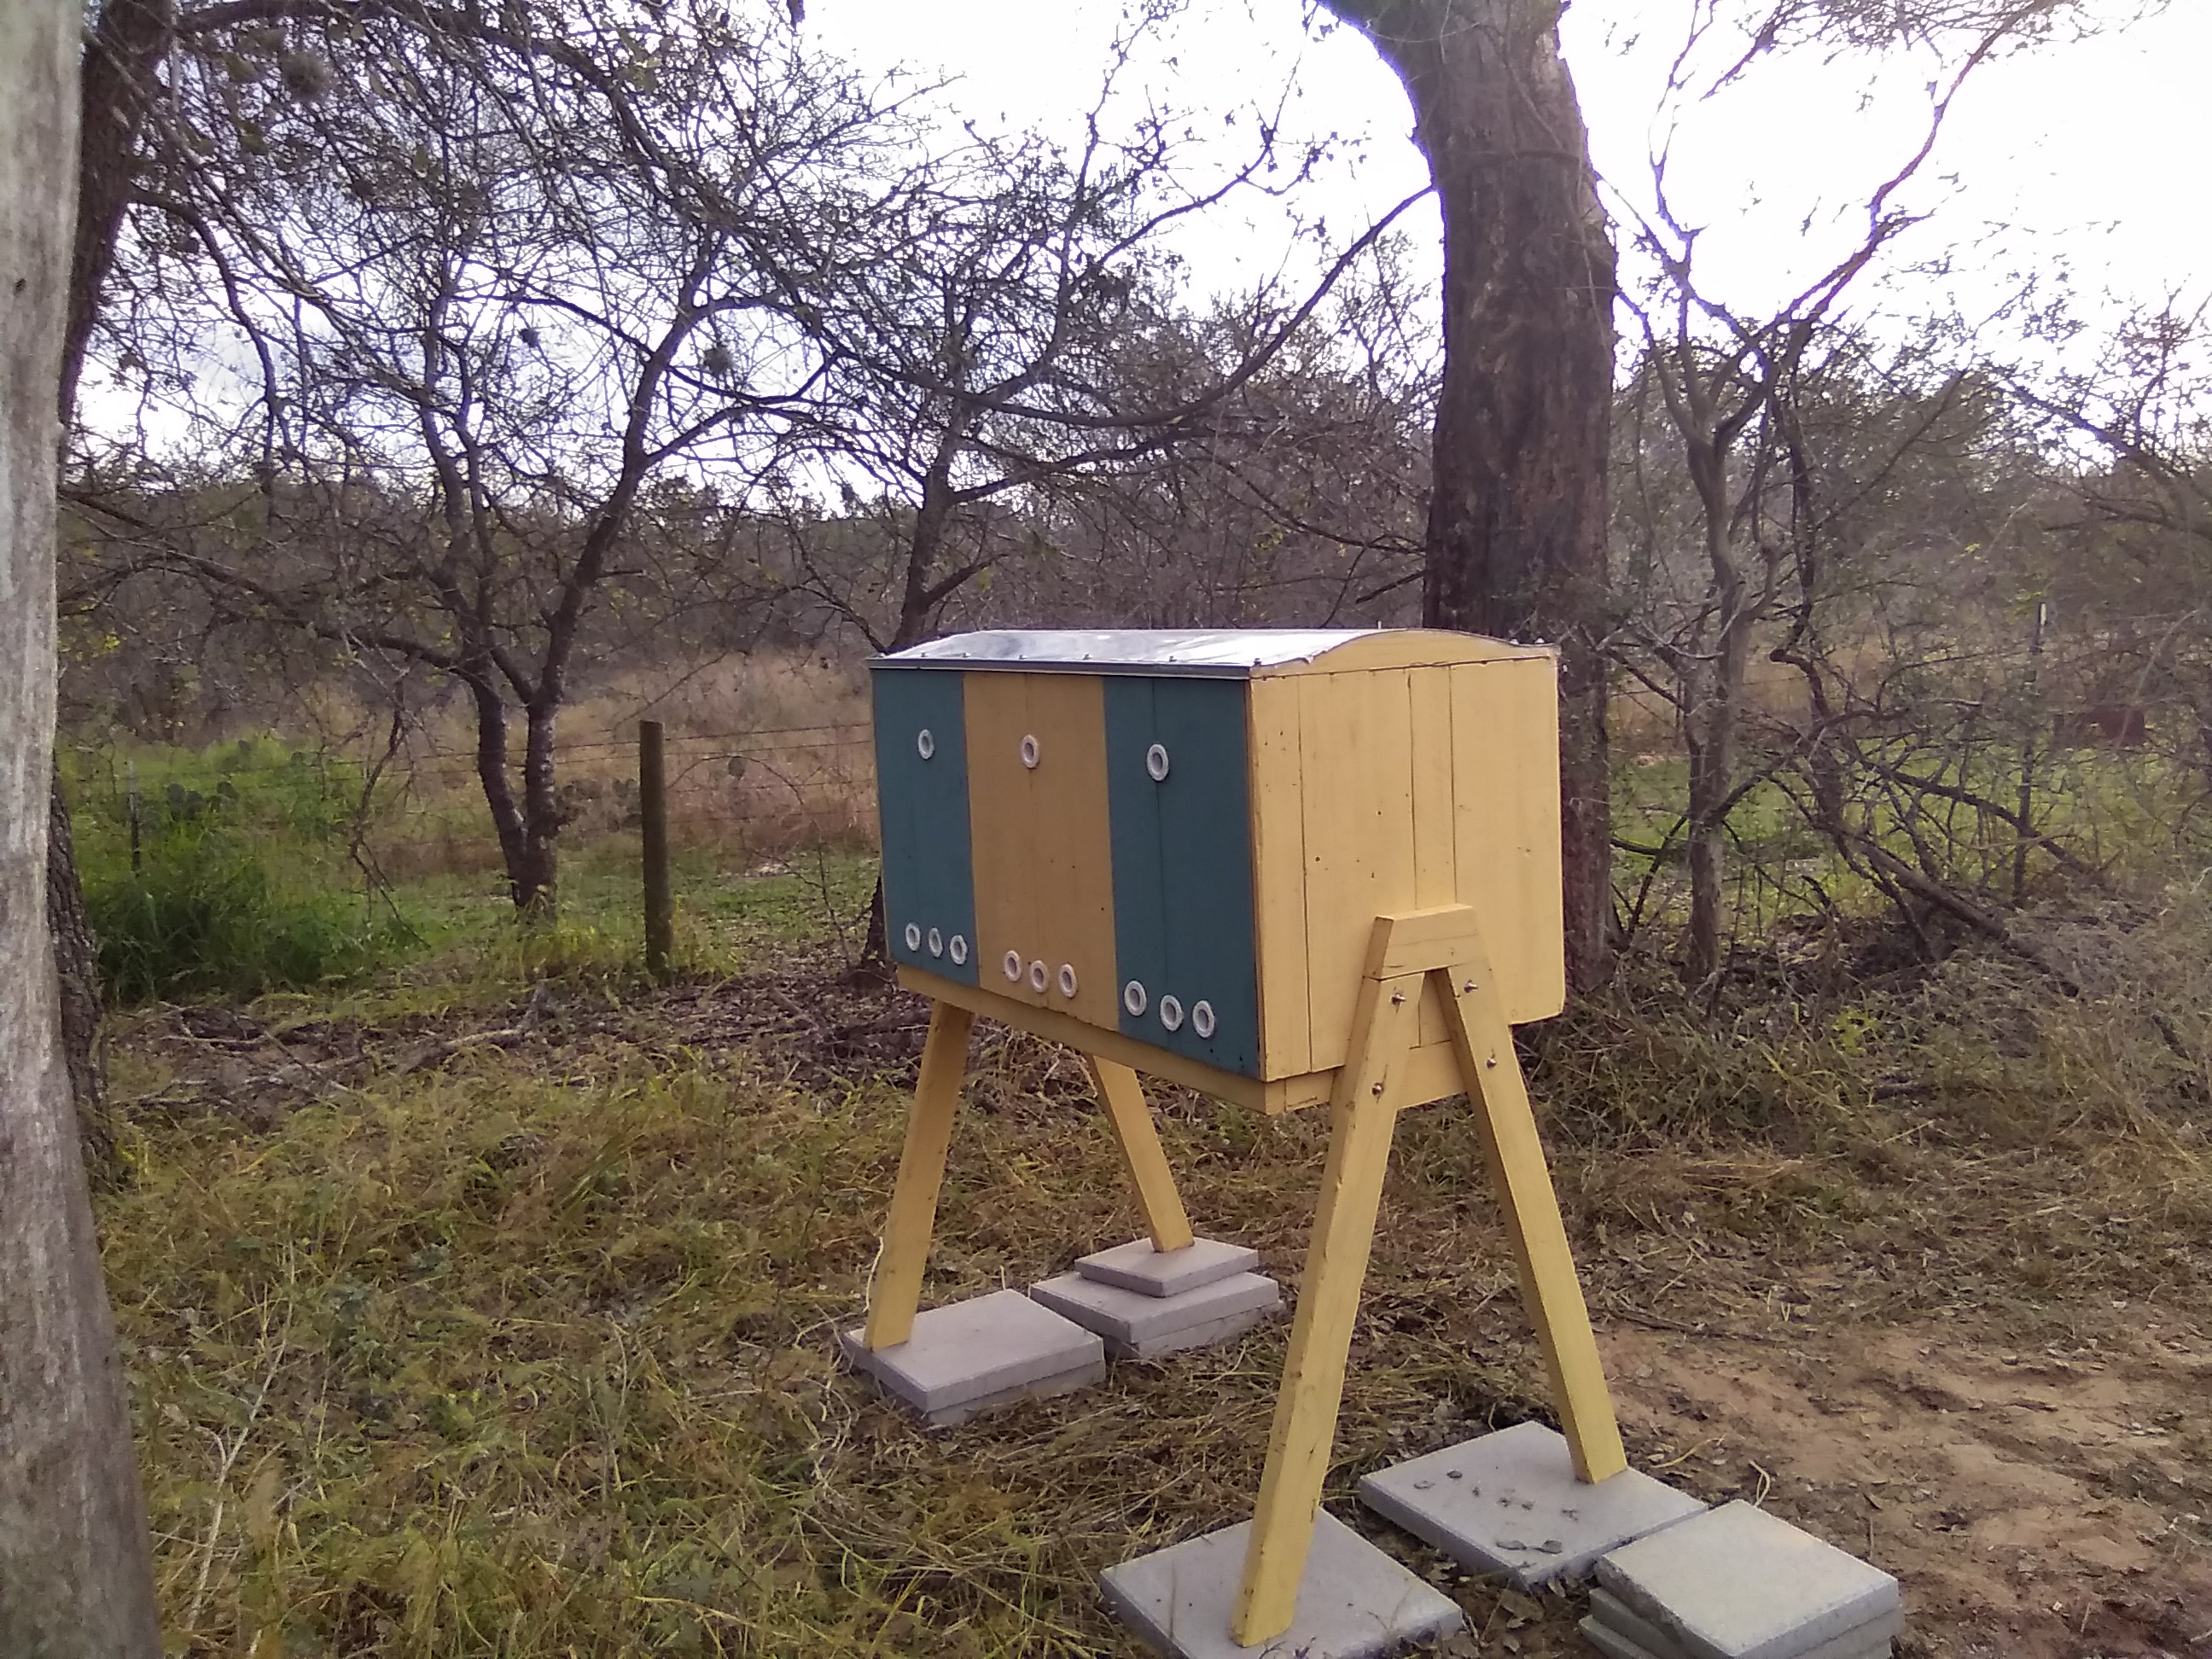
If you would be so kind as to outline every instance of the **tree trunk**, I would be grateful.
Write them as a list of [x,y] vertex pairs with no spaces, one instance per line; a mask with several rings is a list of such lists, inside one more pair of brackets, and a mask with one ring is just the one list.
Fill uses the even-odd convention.
[[550,704],[534,704],[527,710],[524,777],[524,866],[516,880],[516,903],[527,915],[550,920],[557,909],[557,837],[563,819],[555,788],[555,774],[557,708]]
[[1567,960],[1573,986],[1591,991],[1609,977],[1613,947],[1607,674],[1601,646],[1606,626],[1606,468],[1613,395],[1614,252],[1594,186],[1584,128],[1557,34],[1561,0],[1325,0],[1331,9],[1364,31],[1407,86],[1438,198],[1444,228],[1444,371],[1436,420],[1422,614],[1425,624],[1557,642],[1561,652],[1563,825]]
[[507,708],[487,669],[483,675],[465,674],[475,707],[477,730],[477,771],[501,848],[511,896],[518,909],[529,909],[537,894],[524,807],[516,799],[507,766]]
[[101,1012],[97,945],[75,868],[70,815],[57,770],[49,792],[49,832],[46,913],[58,977],[59,1019],[64,1060],[77,1115],[80,1138],[88,1171],[95,1184],[105,1184],[118,1174],[117,1139],[106,1101],[104,1070],[98,1045]]
[[[77,196],[56,404],[65,427],[73,416],[78,383],[135,179],[139,143],[151,87],[174,22],[171,0],[108,0],[84,46],[79,108]],[[57,766],[52,781],[46,883],[48,921],[58,978],[63,1042],[88,1168],[97,1182],[115,1171],[115,1141],[105,1106],[105,1080],[97,1045],[102,1015],[96,941],[88,920],[75,856],[70,819]]]
[[54,714],[55,413],[66,307],[81,8],[74,0],[10,0],[0,8],[0,275],[9,325],[0,337],[0,1654],[24,1659],[159,1659],[149,1532],[137,1476],[126,1393],[105,1291],[60,1036],[58,978],[45,915]]

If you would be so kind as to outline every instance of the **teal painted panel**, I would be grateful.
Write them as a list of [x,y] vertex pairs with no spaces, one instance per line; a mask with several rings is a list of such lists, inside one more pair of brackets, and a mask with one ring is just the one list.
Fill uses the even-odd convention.
[[[1234,1073],[1257,1078],[1261,1071],[1247,744],[1246,686],[1242,681],[1113,676],[1103,684],[1119,989],[1134,981],[1145,988],[1143,1012],[1121,1005],[1121,1029],[1126,1035]],[[1166,776],[1154,778],[1147,760],[1155,744],[1164,752]],[[1163,1012],[1170,996],[1182,1011],[1180,1024],[1170,1030]],[[1200,1002],[1212,1015],[1212,1031],[1201,1036]]]
[[963,983],[977,984],[974,886],[964,734],[963,675],[958,672],[875,666],[871,672],[888,945],[893,959]]

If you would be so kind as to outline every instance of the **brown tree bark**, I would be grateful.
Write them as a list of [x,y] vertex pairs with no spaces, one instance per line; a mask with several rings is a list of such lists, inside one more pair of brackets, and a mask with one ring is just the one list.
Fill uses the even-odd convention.
[[0,292],[7,295],[0,332],[0,1654],[23,1659],[157,1659],[161,1651],[147,1523],[137,1480],[126,1390],[117,1353],[61,1041],[57,975],[45,908],[55,708],[56,399],[67,297],[81,10],[75,0],[10,0],[0,8]]
[[1433,435],[1432,490],[1426,537],[1423,617],[1427,625],[1556,642],[1561,652],[1563,809],[1567,959],[1571,984],[1592,991],[1610,977],[1613,948],[1607,674],[1600,644],[1606,629],[1606,461],[1613,400],[1614,250],[1595,190],[1585,129],[1557,33],[1562,0],[1325,0],[1330,9],[1367,35],[1407,87],[1443,216],[1444,369]]
[[88,1175],[95,1185],[115,1180],[119,1169],[115,1126],[106,1107],[104,1072],[99,1042],[102,1009],[97,945],[76,871],[66,802],[57,775],[49,791],[46,915],[57,974],[59,1022],[64,1056],[77,1116],[81,1144]]
[[[151,88],[174,21],[173,0],[107,0],[83,49],[79,94],[77,207],[72,240],[57,404],[64,425],[73,417],[76,390],[135,179],[139,143]],[[97,951],[76,861],[70,814],[57,766],[51,784],[46,884],[48,924],[58,977],[63,1043],[87,1163],[96,1182],[115,1173],[115,1137],[106,1111],[99,1036],[102,1014]]]

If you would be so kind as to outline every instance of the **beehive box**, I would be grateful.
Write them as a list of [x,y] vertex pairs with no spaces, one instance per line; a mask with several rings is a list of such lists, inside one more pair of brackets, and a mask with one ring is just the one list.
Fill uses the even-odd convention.
[[[889,949],[909,986],[1215,1094],[1279,1110],[1322,1100],[1346,1054],[1373,921],[1382,913],[1463,902],[1475,908],[1509,1018],[1518,1023],[1556,1014],[1564,999],[1555,654],[1551,650],[1442,631],[994,632],[959,635],[871,663]],[[1425,1005],[1414,1071],[1454,1076],[1440,1010]]]

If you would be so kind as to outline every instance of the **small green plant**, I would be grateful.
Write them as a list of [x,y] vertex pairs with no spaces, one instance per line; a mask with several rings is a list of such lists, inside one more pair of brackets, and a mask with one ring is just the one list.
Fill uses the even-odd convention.
[[170,750],[145,755],[137,791],[81,792],[79,849],[88,911],[100,941],[102,978],[112,1000],[127,1005],[163,997],[214,995],[244,1000],[278,988],[302,988],[359,972],[413,937],[411,927],[388,905],[380,917],[331,877],[360,785],[313,755],[264,739],[246,739],[196,753]]

